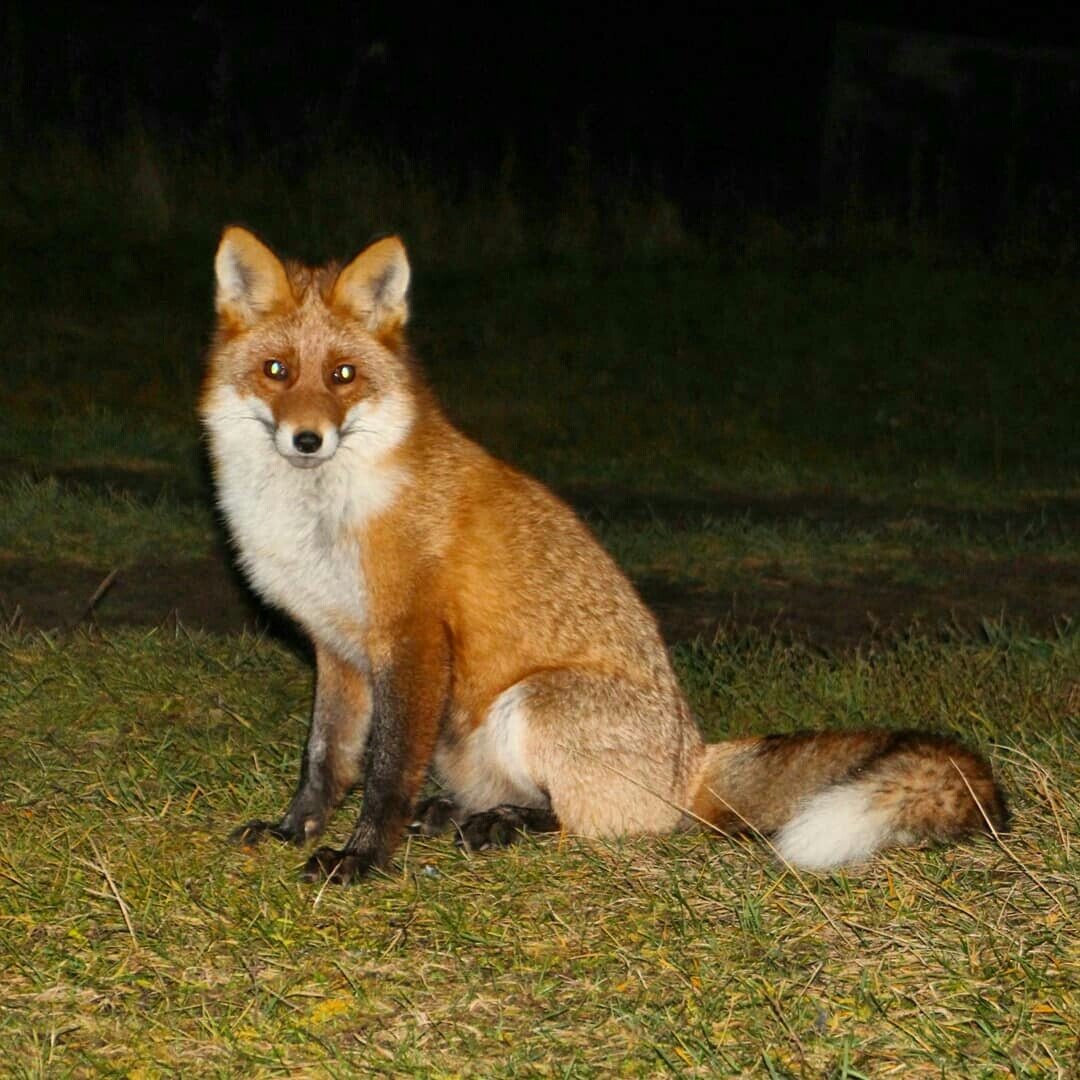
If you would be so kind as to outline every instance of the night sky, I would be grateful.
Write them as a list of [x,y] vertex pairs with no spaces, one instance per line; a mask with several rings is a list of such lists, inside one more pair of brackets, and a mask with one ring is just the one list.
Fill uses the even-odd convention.
[[[540,189],[561,184],[571,166],[571,147],[588,151],[591,169],[632,173],[686,201],[710,201],[724,188],[765,191],[780,205],[815,187],[834,30],[842,11],[742,16],[697,5],[688,13],[668,5],[627,9],[630,5],[546,6],[447,5],[434,17],[418,6],[329,4],[254,17],[210,3],[149,7],[134,20],[106,4],[67,9],[16,2],[1,19],[10,57],[6,95],[9,136],[30,140],[49,128],[73,128],[92,143],[105,141],[135,121],[155,135],[182,143],[223,145],[239,156],[256,157],[270,148],[299,166],[317,143],[340,146],[374,141],[426,164],[458,171],[492,172],[512,152],[518,174]],[[1056,12],[1041,14],[990,5],[893,5],[875,7],[872,22],[907,29],[990,37],[1013,45],[1073,46],[1078,32]]]

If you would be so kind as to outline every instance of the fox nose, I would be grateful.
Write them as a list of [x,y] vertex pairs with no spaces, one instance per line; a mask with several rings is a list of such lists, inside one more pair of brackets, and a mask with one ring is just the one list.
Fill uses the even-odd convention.
[[293,443],[297,450],[304,454],[312,454],[318,451],[321,446],[323,441],[321,436],[316,432],[309,430],[303,430],[296,433],[293,437]]

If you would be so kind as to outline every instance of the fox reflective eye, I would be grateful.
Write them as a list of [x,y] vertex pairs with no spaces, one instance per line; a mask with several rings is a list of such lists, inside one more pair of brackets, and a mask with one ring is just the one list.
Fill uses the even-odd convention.
[[267,377],[277,380],[283,380],[287,378],[288,374],[288,370],[285,364],[281,361],[277,359],[272,359],[265,362],[263,369]]
[[332,374],[333,381],[338,384],[347,384],[353,382],[356,376],[356,369],[353,364],[342,364],[335,368]]

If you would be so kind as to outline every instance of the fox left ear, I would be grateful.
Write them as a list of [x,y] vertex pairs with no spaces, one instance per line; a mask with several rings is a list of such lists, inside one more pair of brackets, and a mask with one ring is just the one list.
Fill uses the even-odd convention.
[[391,332],[404,326],[408,316],[408,309],[406,296],[410,279],[410,269],[404,245],[398,236],[391,236],[372,243],[341,271],[332,290],[331,303],[345,308],[367,325],[369,330],[380,333]]

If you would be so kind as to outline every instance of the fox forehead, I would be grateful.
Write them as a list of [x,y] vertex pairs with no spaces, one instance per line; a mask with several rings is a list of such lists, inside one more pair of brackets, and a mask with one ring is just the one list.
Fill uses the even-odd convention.
[[311,290],[304,294],[293,310],[268,315],[216,351],[220,359],[230,361],[229,366],[240,370],[270,358],[287,359],[302,370],[321,369],[329,363],[339,363],[346,360],[360,367],[369,380],[378,383],[380,372],[388,373],[393,364],[393,356],[357,319],[330,307],[318,292]]

